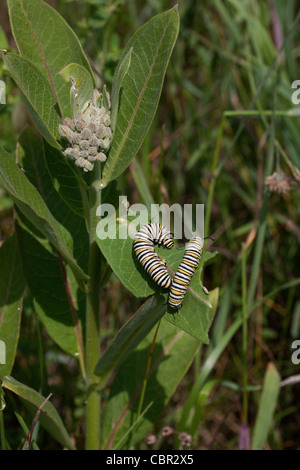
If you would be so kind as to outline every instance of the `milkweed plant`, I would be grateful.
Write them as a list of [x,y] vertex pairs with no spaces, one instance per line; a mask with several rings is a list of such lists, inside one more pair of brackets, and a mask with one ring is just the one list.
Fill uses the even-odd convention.
[[[19,137],[14,155],[0,147],[0,183],[12,199],[15,207],[14,231],[0,247],[0,338],[6,348],[6,361],[0,364],[2,448],[10,447],[5,436],[7,415],[15,405],[27,407],[33,419],[36,414],[42,427],[64,448],[76,449],[78,444],[52,402],[56,392],[44,384],[36,389],[14,374],[14,365],[19,345],[24,299],[32,299],[34,313],[57,348],[77,361],[85,391],[84,433],[86,449],[136,448],[152,429],[192,362],[200,343],[208,343],[208,333],[217,300],[217,289],[204,295],[200,278],[202,267],[214,254],[204,252],[181,309],[176,313],[168,311],[166,290],[155,284],[138,262],[132,248],[134,238],[117,236],[124,223],[130,225],[130,217],[117,219],[116,237],[101,238],[97,234],[97,226],[102,217],[101,204],[109,204],[119,211],[117,178],[126,171],[142,144],[156,112],[167,67],[179,32],[179,18],[177,6],[152,18],[131,37],[120,55],[111,89],[101,83],[90,64],[75,33],[58,13],[42,0],[7,0],[10,22],[17,50],[2,50],[3,64],[17,86],[30,115],[32,125],[26,127]],[[115,335],[103,344],[101,307],[107,300],[107,286],[112,276],[134,296],[143,300],[135,313],[128,312],[129,319]],[[174,249],[162,254],[172,274],[183,258],[184,249]]]

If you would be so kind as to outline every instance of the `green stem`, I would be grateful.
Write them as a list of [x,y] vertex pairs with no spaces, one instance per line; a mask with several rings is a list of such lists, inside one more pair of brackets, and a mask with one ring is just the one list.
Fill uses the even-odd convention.
[[101,177],[101,169],[100,164],[94,166],[93,179],[90,189],[89,212],[89,217],[88,224],[90,236],[89,257],[89,280],[87,297],[86,302],[86,374],[87,390],[86,413],[86,442],[85,444],[86,450],[100,450],[100,415],[101,407],[99,391],[97,389],[98,379],[94,374],[94,369],[99,359],[100,349],[100,328],[99,324],[100,312],[100,289],[101,267],[101,254],[98,246],[94,238],[96,218],[96,210],[101,201],[101,189],[96,189]]
[[245,244],[242,244],[242,254],[241,258],[242,266],[242,316],[243,320],[242,333],[242,345],[243,367],[243,419],[244,423],[247,423],[248,417],[248,389],[247,391],[248,383],[248,362],[247,358],[248,354],[248,339],[247,306],[247,275],[246,271],[247,263],[247,248]]
[[228,110],[222,114],[226,117],[237,117],[241,116],[246,117],[259,117],[264,116],[271,117],[275,116],[280,117],[290,117],[294,115],[288,110],[254,110],[234,111]]
[[218,136],[212,164],[211,172],[212,176],[212,180],[210,185],[205,212],[205,236],[208,236],[210,231],[210,222],[212,206],[212,202],[213,200],[216,181],[216,171],[220,153],[221,145],[223,134],[225,122],[225,116],[223,113],[221,124],[220,124]]
[[148,380],[149,372],[155,345],[156,340],[160,324],[160,321],[159,321],[153,338],[148,358],[145,375],[141,392],[140,397],[137,414],[137,419],[139,419],[140,415],[141,414],[144,400],[145,393]]

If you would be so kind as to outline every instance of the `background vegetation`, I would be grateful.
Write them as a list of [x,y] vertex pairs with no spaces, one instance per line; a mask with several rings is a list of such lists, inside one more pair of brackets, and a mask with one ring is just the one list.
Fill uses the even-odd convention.
[[[201,347],[190,369],[148,439],[139,443],[137,448],[170,448],[179,444],[174,437],[180,430],[190,434],[192,449],[233,449],[246,447],[280,449],[298,449],[300,412],[297,399],[299,366],[291,361],[291,343],[300,337],[299,256],[299,187],[300,151],[298,107],[291,102],[292,81],[299,79],[299,7],[296,1],[204,1],[179,2],[180,33],[169,65],[157,114],[144,144],[128,170],[118,180],[118,186],[132,202],[181,203],[204,203],[206,212],[206,233],[217,239],[211,250],[220,253],[204,271],[203,282],[208,289],[220,287],[219,303],[210,333],[210,345]],[[43,330],[29,296],[25,299],[21,334],[14,375],[35,389],[53,392],[52,401],[77,444],[83,440],[84,395],[77,362],[60,351]],[[107,0],[68,1],[58,0],[50,2],[74,29],[93,65],[109,88],[122,48],[137,29],[153,16],[173,6],[174,2]],[[114,334],[137,309],[140,304],[112,274],[108,280],[102,308],[102,331],[108,342]],[[14,97],[8,105],[0,107],[0,144],[9,152],[13,152],[19,135],[29,118],[13,82],[1,63],[0,75],[7,85],[7,94]],[[0,187],[0,234],[2,243],[13,232],[13,207],[10,199]],[[1,2],[0,48],[14,47],[5,14],[5,3]],[[23,437],[15,431],[19,426],[16,416],[11,414],[10,426],[6,427],[6,437],[13,448],[18,448]],[[41,429],[39,441],[42,448],[55,448],[56,444]]]

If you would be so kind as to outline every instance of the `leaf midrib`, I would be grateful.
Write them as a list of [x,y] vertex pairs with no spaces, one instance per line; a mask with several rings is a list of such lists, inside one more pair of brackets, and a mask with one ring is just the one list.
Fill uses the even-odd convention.
[[63,119],[63,113],[54,84],[51,73],[48,66],[44,53],[44,52],[36,35],[34,29],[26,12],[23,6],[23,2],[22,0],[18,0],[19,5],[22,12],[24,16],[26,22],[27,22],[30,29],[35,42],[37,46],[40,53],[41,57],[43,63],[50,83],[51,88],[53,92],[57,103],[59,108],[62,119]]
[[[166,25],[163,33],[160,40],[147,76],[143,87],[139,95],[136,105],[132,114],[125,132],[124,133],[120,143],[116,152],[114,156],[114,162],[117,162],[117,159],[122,150],[123,145],[126,140],[131,129],[135,118],[141,103],[143,97],[147,88],[147,85],[150,79],[154,66],[156,62],[157,56],[161,46],[161,44],[165,36],[171,20],[170,18]],[[117,163],[113,163],[108,169],[108,174],[111,174],[113,170]]]

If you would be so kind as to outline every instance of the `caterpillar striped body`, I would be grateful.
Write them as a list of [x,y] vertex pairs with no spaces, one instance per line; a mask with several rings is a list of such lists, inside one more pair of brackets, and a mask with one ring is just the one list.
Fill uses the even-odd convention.
[[170,307],[176,310],[180,309],[188,286],[195,271],[198,266],[201,257],[203,245],[203,239],[197,236],[195,236],[188,242],[183,259],[178,268],[171,285],[168,303]]
[[166,265],[156,252],[154,249],[154,245],[161,245],[166,248],[169,249],[174,246],[173,235],[166,227],[158,223],[151,223],[144,226],[136,233],[133,244],[134,250],[138,260],[146,271],[159,286],[165,288],[171,288],[172,280],[166,268]]

